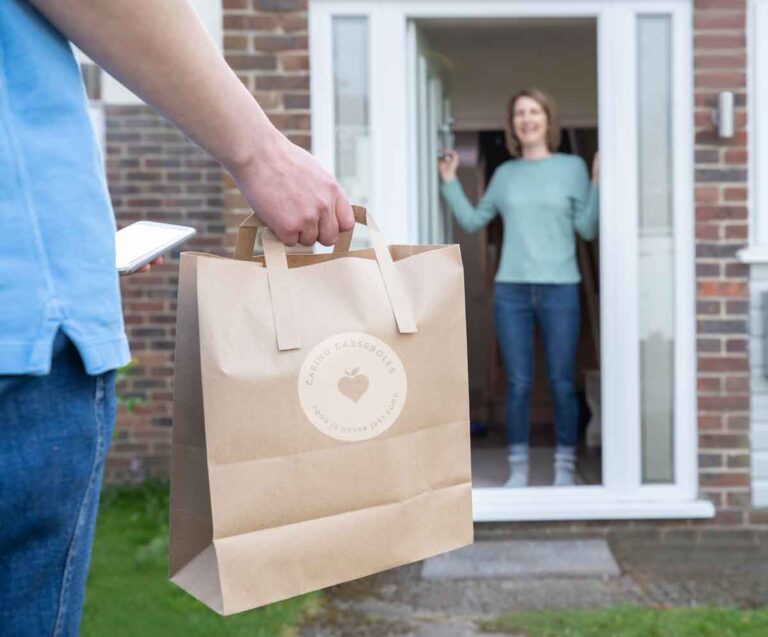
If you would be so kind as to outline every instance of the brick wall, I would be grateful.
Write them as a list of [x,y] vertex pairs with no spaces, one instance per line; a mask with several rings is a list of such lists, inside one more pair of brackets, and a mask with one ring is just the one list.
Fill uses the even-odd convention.
[[[695,123],[695,162],[698,381],[700,486],[702,491],[719,508],[715,524],[736,525],[768,521],[758,513],[747,512],[750,505],[749,442],[749,367],[747,321],[749,310],[748,268],[736,260],[735,252],[746,244],[748,233],[747,194],[745,0],[696,0],[694,16]],[[731,90],[736,94],[736,135],[728,141],[717,138],[710,118],[718,91]]]
[[[142,106],[112,106],[106,108],[106,158],[109,187],[119,227],[143,219],[194,226],[199,234],[184,248],[220,252],[224,239],[222,170],[214,161],[148,107]],[[174,343],[178,255],[167,255],[165,264],[139,276],[123,278],[122,283],[123,307],[127,332],[136,364],[132,372],[119,385],[120,396],[143,401],[130,412],[120,407],[115,435],[107,465],[107,480],[116,481],[140,480],[150,476],[167,477],[169,469]]]
[[[309,61],[307,23],[307,0],[223,0],[223,41],[225,57],[238,76],[254,95],[273,123],[295,143],[310,150]],[[234,229],[250,210],[231,180],[225,181],[225,216],[230,232],[227,242],[229,246],[234,245]]]

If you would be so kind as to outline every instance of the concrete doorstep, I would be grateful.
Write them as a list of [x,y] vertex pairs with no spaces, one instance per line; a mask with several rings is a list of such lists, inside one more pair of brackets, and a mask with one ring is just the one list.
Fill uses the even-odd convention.
[[522,578],[555,576],[590,577],[617,577],[621,571],[605,539],[567,539],[563,540],[516,540],[492,542],[480,542],[466,548],[429,559],[423,563],[422,577],[427,580],[455,579]]
[[304,627],[301,637],[459,637],[497,637],[480,629],[481,622],[513,608],[536,606],[550,596],[567,605],[610,605],[624,598],[606,590],[606,580],[618,577],[621,571],[605,539],[481,541],[469,547],[338,587],[330,593],[331,603],[326,612]]

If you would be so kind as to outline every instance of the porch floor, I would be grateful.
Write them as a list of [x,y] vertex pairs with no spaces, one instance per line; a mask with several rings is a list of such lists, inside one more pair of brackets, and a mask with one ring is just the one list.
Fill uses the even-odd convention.
[[[508,472],[507,453],[505,447],[477,447],[473,445],[472,454],[472,472],[474,488],[502,487],[508,478]],[[531,446],[530,451],[530,479],[529,486],[551,486],[553,481],[553,463],[554,449],[550,447]],[[577,464],[577,485],[601,484],[601,467],[599,450],[581,451]]]

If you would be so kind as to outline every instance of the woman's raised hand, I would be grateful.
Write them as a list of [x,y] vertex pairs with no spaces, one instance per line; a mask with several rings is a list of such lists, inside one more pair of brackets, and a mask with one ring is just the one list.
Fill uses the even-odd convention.
[[454,180],[456,177],[456,172],[459,165],[459,153],[454,150],[444,149],[439,152],[438,167],[441,177],[444,182],[448,182]]

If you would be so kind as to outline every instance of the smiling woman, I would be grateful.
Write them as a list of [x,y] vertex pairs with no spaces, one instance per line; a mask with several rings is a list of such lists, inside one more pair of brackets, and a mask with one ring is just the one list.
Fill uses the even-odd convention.
[[596,179],[590,184],[586,166],[580,157],[558,153],[560,134],[555,101],[539,89],[526,89],[510,98],[507,113],[506,138],[508,150],[514,158],[498,167],[477,207],[471,205],[456,177],[459,160],[458,152],[446,150],[438,164],[443,183],[441,193],[466,232],[478,232],[500,214],[504,224],[504,237],[494,293],[494,315],[497,335],[507,375],[506,416],[509,474],[505,487],[525,487],[529,481],[530,390],[533,383],[534,342],[534,323],[538,324],[542,336],[549,384],[555,403],[556,448],[554,458],[554,485],[574,486],[579,413],[574,377],[580,327],[579,268],[577,263],[576,234],[588,241],[597,236],[598,198]]
[[[508,105],[507,122],[505,133],[507,148],[514,157],[520,157],[523,153],[523,146],[527,146],[528,158],[535,158],[531,153],[556,152],[560,146],[561,136],[557,105],[551,97],[539,89],[531,88],[519,92],[511,98]],[[547,147],[542,146],[540,142],[543,135]]]

